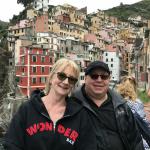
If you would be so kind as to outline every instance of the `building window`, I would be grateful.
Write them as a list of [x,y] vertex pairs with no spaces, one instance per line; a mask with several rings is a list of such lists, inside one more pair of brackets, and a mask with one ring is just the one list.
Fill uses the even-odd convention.
[[41,38],[38,38],[38,42],[41,42]]
[[43,50],[43,55],[46,55],[47,53],[47,52],[44,48]]
[[35,73],[36,73],[36,67],[32,67],[32,72]]
[[41,72],[44,73],[45,71],[45,67],[41,67]]
[[41,58],[41,62],[44,63],[45,61],[45,57],[43,55]]
[[111,64],[111,67],[113,67],[113,64]]
[[66,47],[66,53],[68,53],[68,47]]
[[80,79],[83,80],[84,80],[84,76],[81,76]]
[[22,57],[21,62],[21,64],[25,64],[25,57]]
[[29,48],[29,52],[30,54],[33,53],[32,48]]
[[79,69],[82,71],[80,72],[84,72],[84,69],[83,68]]
[[32,62],[37,62],[37,57],[33,55],[32,58]]
[[107,57],[106,62],[108,62],[108,58]]
[[108,56],[108,53],[106,53],[105,56]]
[[49,59],[51,64],[53,61],[53,59],[50,57]]
[[40,83],[45,83],[46,82],[46,78],[44,77],[40,77]]
[[113,58],[111,58],[112,63],[113,62]]
[[36,78],[33,77],[32,79],[32,83],[35,84],[36,84]]
[[25,68],[23,66],[22,70],[23,74],[25,72]]

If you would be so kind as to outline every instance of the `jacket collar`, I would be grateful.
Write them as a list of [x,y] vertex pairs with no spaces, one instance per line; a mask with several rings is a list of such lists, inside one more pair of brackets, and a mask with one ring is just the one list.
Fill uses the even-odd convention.
[[125,103],[126,103],[126,102],[121,95],[114,90],[110,89],[108,89],[108,93],[111,95],[112,101],[114,108],[115,109],[119,106]]
[[[109,93],[112,99],[112,102],[115,110],[119,105],[125,104],[123,103],[127,103],[126,102],[122,97],[120,94],[115,91],[111,89],[108,89],[108,93]],[[77,88],[75,92],[74,91],[73,96],[77,98],[78,100],[82,101],[83,106],[84,106],[92,111],[91,107],[90,106],[87,102],[85,98],[82,93],[82,92],[81,88],[85,85],[80,86],[82,87]]]
[[[32,104],[33,104],[33,108],[34,106],[36,110],[43,114],[44,114],[48,115],[45,107],[41,99],[44,95],[45,97],[45,95],[42,91],[38,90],[36,90],[32,92],[31,97],[30,99]],[[66,98],[67,105],[65,115],[67,115],[71,116],[75,114],[81,110],[83,106],[82,106],[80,101],[77,100],[76,102],[75,98],[71,98],[67,97]]]

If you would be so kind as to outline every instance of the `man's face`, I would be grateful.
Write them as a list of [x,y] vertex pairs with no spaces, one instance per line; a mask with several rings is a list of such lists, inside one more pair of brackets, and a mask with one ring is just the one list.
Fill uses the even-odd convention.
[[85,88],[88,95],[92,95],[97,96],[105,95],[106,94],[109,87],[110,77],[110,75],[105,71],[101,69],[94,69],[92,72],[85,77]]

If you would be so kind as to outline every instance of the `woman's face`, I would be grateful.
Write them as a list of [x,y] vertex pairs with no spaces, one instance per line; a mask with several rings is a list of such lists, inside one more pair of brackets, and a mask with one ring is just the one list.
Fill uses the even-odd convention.
[[72,69],[69,67],[68,67],[64,69],[59,68],[54,74],[51,80],[51,87],[50,91],[52,91],[56,93],[56,95],[64,96],[64,97],[68,95],[71,91],[77,81],[77,78],[73,70],[74,69]]

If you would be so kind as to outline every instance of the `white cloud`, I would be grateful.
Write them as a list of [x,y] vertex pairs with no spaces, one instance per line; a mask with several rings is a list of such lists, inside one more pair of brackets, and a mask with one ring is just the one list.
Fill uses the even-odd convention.
[[[67,3],[79,8],[81,8],[87,6],[88,12],[93,12],[97,10],[97,9],[101,9],[102,10],[114,7],[120,5],[121,1],[124,4],[132,4],[140,1],[142,0],[48,0],[50,1],[49,4],[55,5]],[[0,5],[0,20],[4,21],[8,21],[12,18],[14,14],[16,15],[20,14],[18,13],[23,10],[23,6],[21,4],[17,4],[17,0],[0,0],[2,1]]]
[[5,21],[10,21],[8,20],[12,18],[14,14],[18,15],[20,11],[24,10],[23,9],[23,6],[19,4],[17,4],[17,0],[0,0],[2,1],[0,5],[0,20]]

